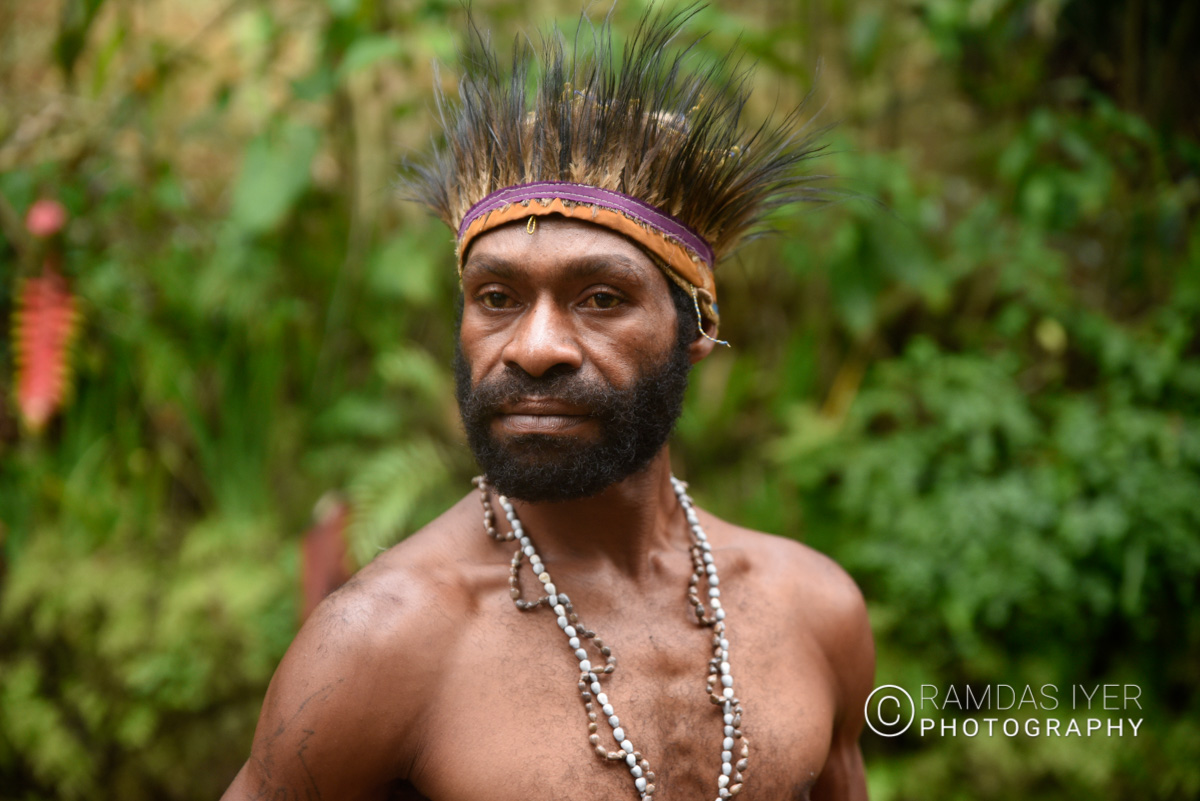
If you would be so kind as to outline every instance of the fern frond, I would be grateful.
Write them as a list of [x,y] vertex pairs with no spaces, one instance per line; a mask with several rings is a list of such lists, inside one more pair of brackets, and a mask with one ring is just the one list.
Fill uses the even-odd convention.
[[451,464],[443,449],[430,439],[417,439],[381,452],[372,458],[351,482],[349,492],[353,512],[349,540],[352,554],[359,564],[366,564],[380,551],[398,541],[411,524],[412,517],[423,496],[449,477]]

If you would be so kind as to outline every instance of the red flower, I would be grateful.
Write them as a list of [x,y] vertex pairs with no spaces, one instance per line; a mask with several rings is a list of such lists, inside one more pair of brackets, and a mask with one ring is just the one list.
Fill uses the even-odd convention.
[[63,228],[67,220],[67,212],[64,206],[56,200],[48,199],[40,199],[31,206],[27,213],[25,222],[26,228],[34,237],[46,238],[54,235]]
[[42,275],[27,279],[19,291],[14,319],[14,337],[17,378],[16,382],[18,407],[23,421],[30,430],[39,433],[64,402],[70,378],[70,347],[77,327],[78,317],[76,302],[69,290],[65,278],[47,264]]

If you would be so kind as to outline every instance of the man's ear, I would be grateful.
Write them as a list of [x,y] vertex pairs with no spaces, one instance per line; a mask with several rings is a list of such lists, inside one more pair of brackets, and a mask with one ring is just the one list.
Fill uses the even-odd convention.
[[704,320],[703,327],[704,335],[698,335],[688,346],[688,356],[691,364],[696,364],[708,356],[713,350],[716,344],[714,340],[716,335],[716,324],[710,320]]

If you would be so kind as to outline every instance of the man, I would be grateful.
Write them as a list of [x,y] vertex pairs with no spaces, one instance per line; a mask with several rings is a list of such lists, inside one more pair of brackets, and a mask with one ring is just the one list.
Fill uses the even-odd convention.
[[463,302],[456,376],[464,428],[483,473],[475,490],[438,519],[374,561],[315,611],[282,661],[268,692],[251,754],[225,798],[426,798],[435,801],[652,798],[859,799],[866,795],[858,737],[873,676],[873,647],[861,596],[851,579],[829,560],[794,542],[736,527],[697,509],[671,471],[667,438],[681,406],[688,370],[715,347],[718,313],[712,267],[770,206],[804,194],[797,166],[811,151],[784,124],[746,137],[737,124],[743,95],[717,80],[718,71],[686,72],[666,48],[689,14],[646,17],[617,66],[604,28],[592,56],[566,65],[560,44],[550,41],[534,102],[527,103],[523,54],[507,77],[481,37],[474,37],[458,106],[447,103],[449,145],[418,171],[413,187],[458,233]]

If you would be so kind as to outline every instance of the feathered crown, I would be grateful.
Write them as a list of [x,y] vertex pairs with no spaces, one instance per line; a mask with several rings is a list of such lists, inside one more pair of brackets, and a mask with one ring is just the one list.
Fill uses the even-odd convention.
[[[569,60],[558,32],[543,41],[535,88],[531,88],[532,48],[518,39],[510,68],[504,69],[487,36],[470,20],[457,101],[435,90],[445,142],[424,161],[414,165],[407,182],[409,193],[457,232],[459,271],[473,238],[506,222],[549,213],[589,220],[629,236],[653,256],[669,277],[696,297],[698,310],[715,324],[718,318],[713,268],[777,206],[819,196],[800,164],[816,152],[814,133],[803,134],[799,107],[776,122],[748,130],[740,122],[749,93],[750,72],[733,53],[698,67],[689,67],[693,46],[672,46],[685,24],[700,10],[694,5],[674,13],[649,10],[617,57],[609,18],[598,29],[581,22]],[[591,38],[591,47],[581,47],[580,38]]]

